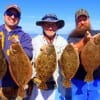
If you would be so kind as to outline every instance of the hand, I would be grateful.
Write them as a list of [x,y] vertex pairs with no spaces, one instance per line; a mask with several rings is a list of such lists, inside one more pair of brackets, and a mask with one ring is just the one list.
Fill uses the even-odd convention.
[[72,45],[78,52],[78,48],[77,45],[72,42],[69,44]]
[[14,38],[12,38],[11,42],[14,43],[16,43],[20,41]]
[[88,31],[86,31],[84,38],[84,42],[86,43],[91,39],[93,38],[90,32]]
[[34,83],[38,85],[42,82],[39,78],[35,77],[34,76],[33,81]]

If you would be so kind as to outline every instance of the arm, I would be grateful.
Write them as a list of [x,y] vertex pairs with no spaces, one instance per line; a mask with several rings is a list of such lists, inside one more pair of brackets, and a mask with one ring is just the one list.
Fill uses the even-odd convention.
[[78,42],[73,45],[75,46],[73,47],[78,48],[79,53],[80,52],[87,42],[92,38],[91,33],[90,33],[87,31],[84,37],[85,38],[83,38]]
[[32,39],[31,38],[28,34],[24,33],[21,37],[20,42],[22,46],[30,60],[32,59],[33,55],[32,51],[33,51],[32,43]]

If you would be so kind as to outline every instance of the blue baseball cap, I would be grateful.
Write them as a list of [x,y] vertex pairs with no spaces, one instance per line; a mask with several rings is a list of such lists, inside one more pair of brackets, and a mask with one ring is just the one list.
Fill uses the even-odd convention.
[[14,4],[10,5],[9,4],[6,8],[5,12],[10,9],[15,9],[21,16],[21,11],[18,5]]

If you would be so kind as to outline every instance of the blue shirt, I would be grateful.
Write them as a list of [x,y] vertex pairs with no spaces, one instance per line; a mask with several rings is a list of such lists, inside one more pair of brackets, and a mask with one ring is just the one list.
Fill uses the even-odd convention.
[[33,55],[32,54],[32,49],[33,51],[32,46],[32,40],[30,36],[26,33],[23,31],[22,31],[21,27],[15,27],[17,28],[8,33],[3,24],[2,26],[1,24],[0,29],[0,36],[2,39],[2,47],[6,58],[7,64],[7,69],[6,73],[2,79],[0,81],[0,87],[13,87],[17,86],[13,80],[10,74],[8,66],[8,62],[9,58],[8,57],[7,52],[10,48],[11,42],[10,38],[14,36],[14,37],[18,38],[19,41],[26,53],[30,60],[31,60]]

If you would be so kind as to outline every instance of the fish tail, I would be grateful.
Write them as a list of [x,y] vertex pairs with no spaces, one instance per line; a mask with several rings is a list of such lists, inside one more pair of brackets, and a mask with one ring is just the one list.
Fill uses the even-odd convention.
[[25,91],[23,87],[19,87],[18,92],[18,96],[24,97],[25,95]]
[[85,77],[85,81],[88,82],[93,80],[93,73],[88,72]]
[[63,86],[67,88],[70,87],[71,87],[71,81],[69,80],[64,80],[63,82]]
[[39,84],[38,88],[39,88],[43,90],[47,89],[47,87],[46,83],[43,82]]

